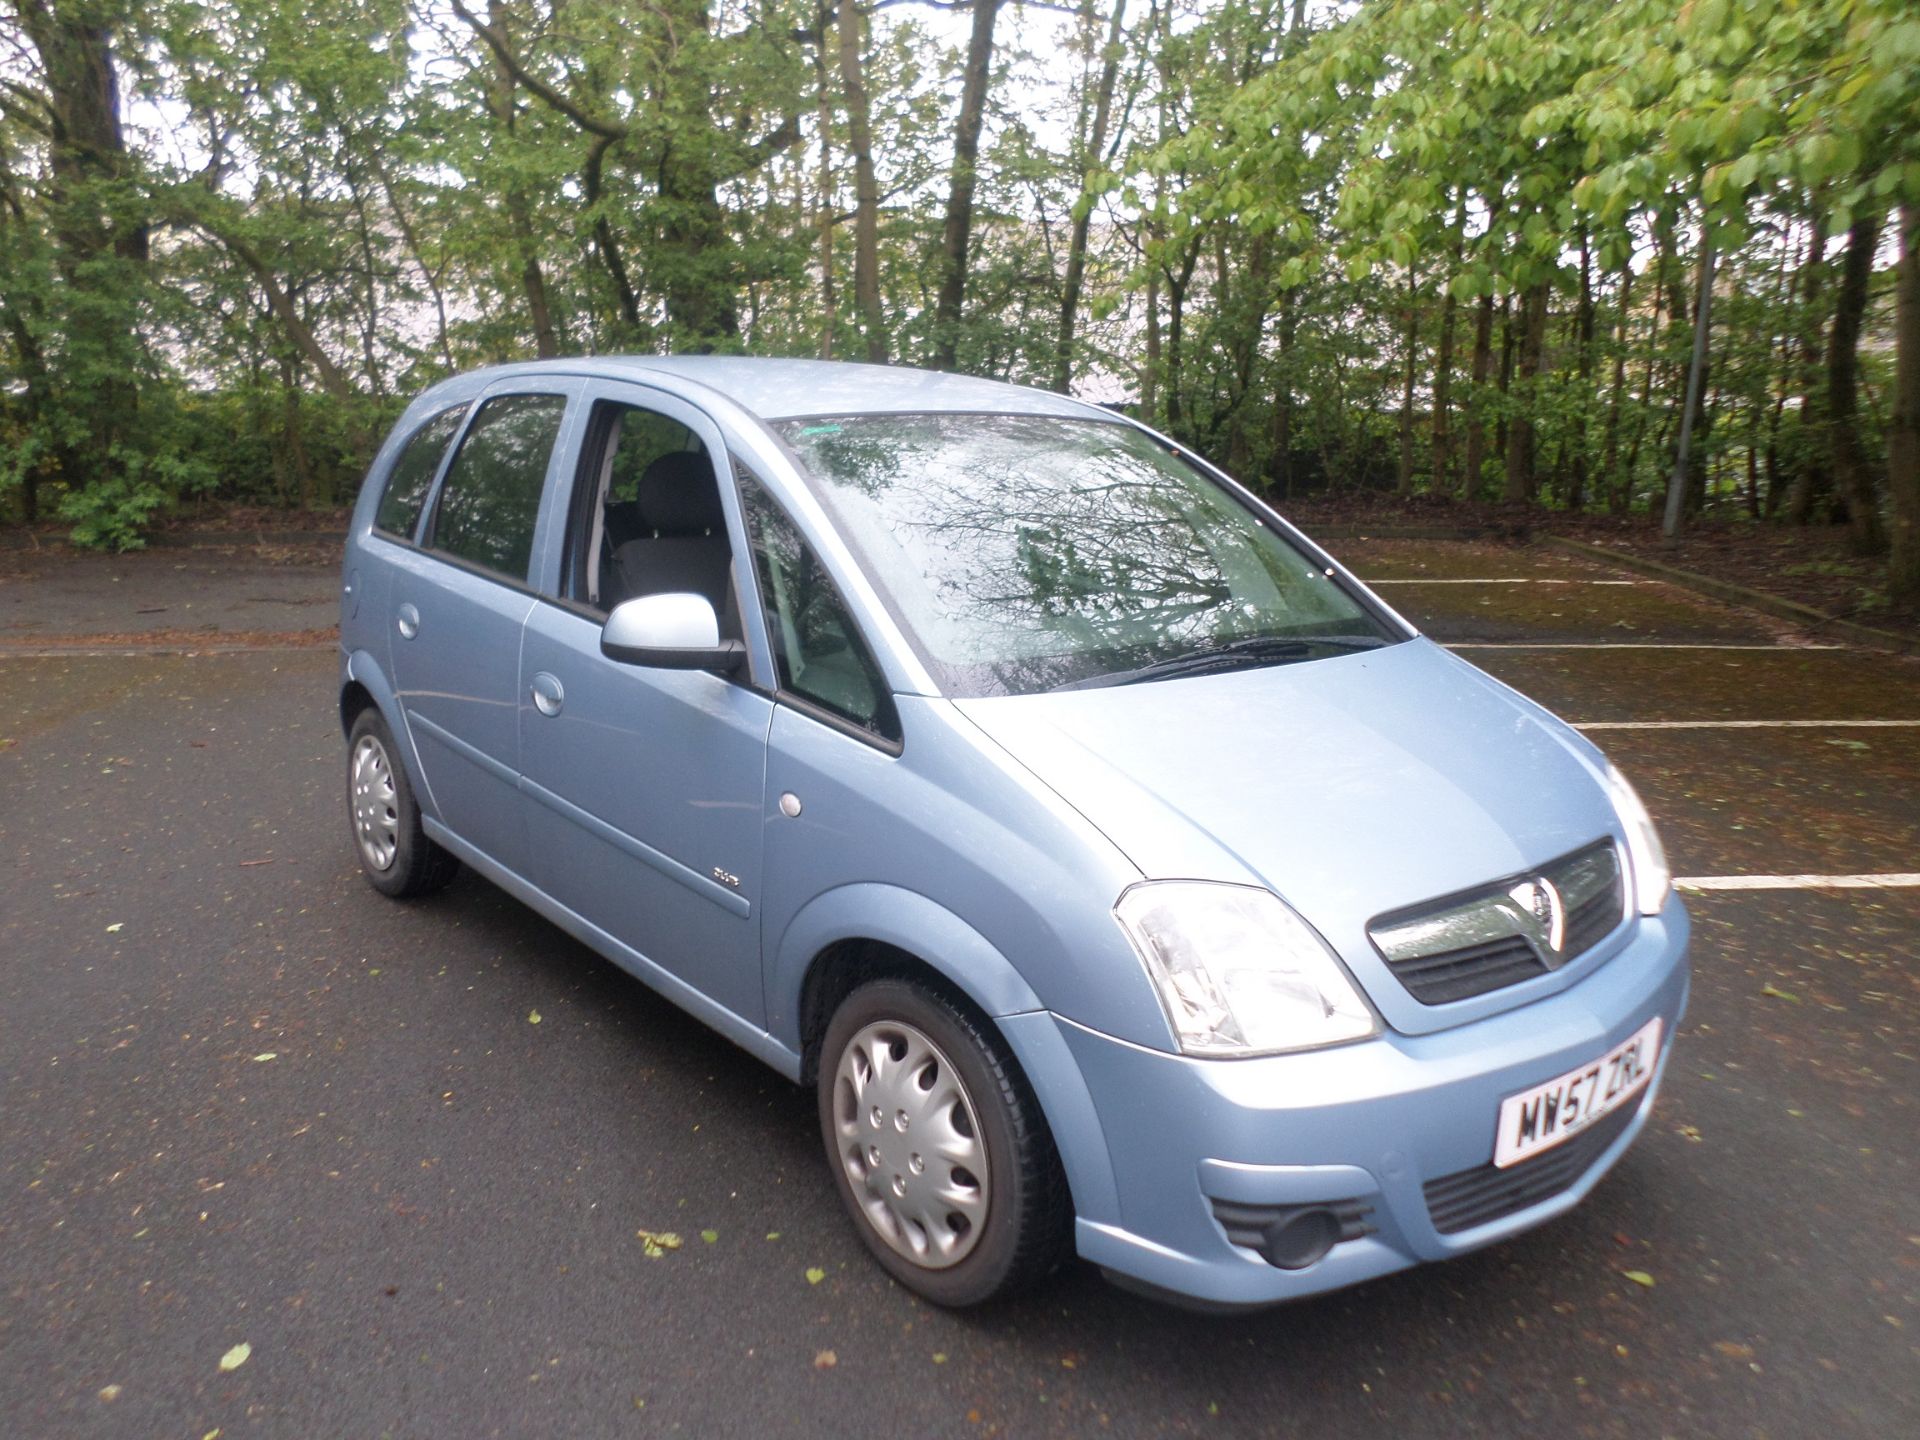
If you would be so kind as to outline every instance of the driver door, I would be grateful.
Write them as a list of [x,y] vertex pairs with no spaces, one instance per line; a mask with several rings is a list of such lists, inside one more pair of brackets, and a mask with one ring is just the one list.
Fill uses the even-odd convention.
[[598,645],[605,614],[621,599],[656,590],[702,589],[737,636],[742,552],[737,497],[714,462],[727,454],[717,428],[693,407],[643,387],[607,384],[591,391],[586,435],[570,501],[558,583],[535,604],[523,630],[518,719],[530,854],[539,887],[614,940],[628,969],[663,971],[758,1029],[765,1024],[759,951],[762,874],[762,801],[772,700],[740,677],[625,665],[603,656]]

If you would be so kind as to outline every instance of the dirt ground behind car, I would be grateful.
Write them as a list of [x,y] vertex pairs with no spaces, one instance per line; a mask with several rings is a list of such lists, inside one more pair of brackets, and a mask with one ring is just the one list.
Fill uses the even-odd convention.
[[0,1414],[23,1436],[834,1434],[871,1428],[912,1436],[1883,1436],[1920,1433],[1920,1115],[1920,664],[1808,642],[1783,625],[1540,548],[1434,542],[1336,542],[1332,547],[1428,633],[1583,727],[1621,763],[1658,816],[1695,920],[1695,993],[1645,1136],[1583,1206],[1512,1244],[1293,1307],[1242,1317],[1191,1317],[1117,1291],[1080,1266],[1024,1300],[964,1316],[932,1311],[887,1281],[844,1220],[819,1153],[810,1099],[471,874],[428,902],[396,907],[361,883],[345,836],[330,564],[275,565],[245,551],[22,565],[0,581],[0,843],[14,860],[0,915]]

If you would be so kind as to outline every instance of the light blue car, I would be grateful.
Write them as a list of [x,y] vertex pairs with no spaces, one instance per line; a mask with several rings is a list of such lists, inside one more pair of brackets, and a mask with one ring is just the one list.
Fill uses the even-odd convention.
[[1339,565],[1229,478],[1138,423],[1052,393],[909,369],[733,358],[629,358],[512,365],[443,382],[412,404],[374,462],[352,522],[343,575],[341,700],[354,845],[370,883],[394,898],[428,893],[466,864],[816,1095],[829,1168],[858,1232],[893,1277],[940,1305],[976,1304],[1044,1275],[1073,1251],[1128,1286],[1213,1308],[1282,1302],[1468,1251],[1535,1226],[1580,1201],[1645,1124],[1688,997],[1687,924],[1647,811],[1594,745],[1544,710],[1418,634]]

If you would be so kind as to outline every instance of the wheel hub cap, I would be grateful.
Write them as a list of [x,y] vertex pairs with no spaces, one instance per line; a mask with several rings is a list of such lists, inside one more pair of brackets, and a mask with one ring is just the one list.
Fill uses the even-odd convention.
[[391,764],[383,745],[373,735],[361,737],[354,750],[350,768],[350,801],[356,840],[364,860],[374,870],[385,871],[393,864],[397,849],[399,826],[397,796]]
[[990,1175],[973,1103],[953,1065],[923,1032],[900,1021],[879,1021],[862,1028],[844,1049],[835,1073],[834,1114],[841,1157],[853,1194],[871,1225],[893,1250],[925,1269],[944,1269],[961,1261],[977,1245],[989,1209]]

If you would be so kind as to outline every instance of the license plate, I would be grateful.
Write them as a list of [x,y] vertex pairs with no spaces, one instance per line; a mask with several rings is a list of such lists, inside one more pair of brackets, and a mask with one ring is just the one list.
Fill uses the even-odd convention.
[[1661,1036],[1662,1020],[1655,1018],[1626,1040],[1596,1060],[1502,1101],[1494,1162],[1499,1169],[1512,1166],[1573,1138],[1639,1093],[1652,1079]]

